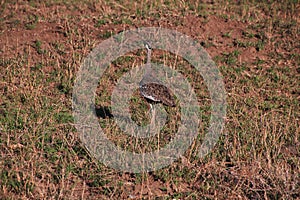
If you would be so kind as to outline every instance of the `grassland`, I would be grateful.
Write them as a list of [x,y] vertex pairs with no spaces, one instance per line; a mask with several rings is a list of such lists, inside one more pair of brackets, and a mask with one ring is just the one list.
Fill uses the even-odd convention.
[[[74,1],[48,0],[44,1],[0,1],[0,8],[0,168],[0,199],[295,199],[300,198],[300,165],[299,92],[300,57],[299,18],[300,8],[298,0],[279,1],[205,1],[201,4],[197,1],[151,1],[145,0],[139,3],[132,1]],[[82,61],[95,46],[110,36],[130,28],[155,26],[173,29],[190,36],[201,44],[213,58],[223,76],[227,94],[227,110],[226,125],[219,141],[211,153],[204,158],[198,158],[197,153],[209,125],[210,107],[210,98],[202,78],[189,64],[179,58],[174,65],[175,56],[163,51],[153,51],[153,61],[172,66],[186,77],[195,89],[199,104],[202,109],[202,125],[197,139],[182,159],[165,168],[153,172],[136,174],[119,172],[102,164],[89,155],[79,139],[72,115],[72,93],[74,81]],[[112,63],[98,86],[96,101],[97,113],[101,126],[110,139],[124,149],[131,149],[136,145],[136,141],[121,133],[114,124],[113,117],[108,114],[110,109],[110,97],[115,83],[121,75],[132,68],[145,62],[146,53],[142,50],[124,56]],[[133,118],[142,123],[150,119],[145,115],[147,104],[136,94],[132,99]],[[168,127],[161,134],[163,140],[160,145],[166,144],[172,136],[172,131],[176,126],[178,109],[167,109],[171,116]],[[154,139],[149,141],[139,142],[138,150],[142,149],[144,144],[150,151],[156,148],[157,141]]]

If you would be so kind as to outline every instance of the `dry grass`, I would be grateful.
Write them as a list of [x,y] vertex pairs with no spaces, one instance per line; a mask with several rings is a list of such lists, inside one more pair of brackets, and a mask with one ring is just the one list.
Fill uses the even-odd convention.
[[[137,3],[130,1],[119,2],[115,1],[45,1],[0,1],[0,8],[0,148],[1,152],[0,169],[0,199],[155,199],[300,199],[300,181],[299,76],[300,71],[299,4],[298,0],[291,0],[281,3],[274,1],[242,1],[235,3],[224,1],[205,1],[205,3],[176,1],[144,1]],[[74,80],[83,58],[99,43],[112,35],[128,29],[143,26],[160,26],[177,30],[199,41],[214,59],[223,75],[228,96],[227,101],[228,105],[225,129],[218,143],[210,154],[204,158],[199,159],[197,155],[203,136],[207,131],[210,113],[210,98],[203,80],[189,64],[179,58],[174,66],[175,56],[166,52],[154,51],[153,59],[157,62],[173,66],[184,75],[195,89],[202,112],[203,125],[200,129],[199,136],[182,159],[167,167],[150,173],[134,174],[118,172],[105,166],[91,157],[82,145],[73,123],[71,99]],[[164,131],[159,134],[159,139],[154,137],[147,141],[137,140],[121,133],[110,115],[110,96],[117,79],[130,69],[144,62],[146,52],[138,51],[124,56],[113,63],[101,81],[97,90],[96,105],[101,126],[113,141],[123,148],[138,152],[152,150],[164,145],[173,137],[172,130],[176,130],[178,113],[176,109],[168,109],[170,119]],[[149,119],[145,115],[147,104],[136,95],[132,97],[133,116],[139,123],[148,123]]]

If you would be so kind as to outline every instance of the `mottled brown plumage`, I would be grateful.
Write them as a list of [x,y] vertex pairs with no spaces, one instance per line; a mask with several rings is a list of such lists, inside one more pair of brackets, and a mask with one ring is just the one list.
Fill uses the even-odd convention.
[[175,106],[175,100],[172,93],[171,92],[166,86],[160,84],[154,83],[149,83],[141,86],[140,85],[140,89],[141,95],[147,99],[149,99],[152,101],[156,102],[160,102],[168,106],[172,106],[171,107]]

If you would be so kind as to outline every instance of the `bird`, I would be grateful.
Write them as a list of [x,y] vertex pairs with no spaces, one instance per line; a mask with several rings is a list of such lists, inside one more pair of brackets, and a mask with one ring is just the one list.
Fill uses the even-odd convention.
[[159,82],[156,78],[154,73],[151,67],[151,53],[152,49],[149,43],[145,43],[145,46],[147,50],[147,58],[145,74],[139,84],[139,88],[141,96],[145,98],[148,101],[150,101],[150,105],[152,109],[152,104],[153,102],[157,103],[161,103],[167,106],[173,107],[176,105],[174,96],[172,92],[164,85]]

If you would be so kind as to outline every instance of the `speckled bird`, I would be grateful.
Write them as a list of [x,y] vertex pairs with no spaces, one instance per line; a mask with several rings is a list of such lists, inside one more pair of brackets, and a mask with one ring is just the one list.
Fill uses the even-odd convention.
[[171,91],[165,86],[159,83],[159,82],[155,77],[151,68],[151,46],[147,43],[146,42],[145,46],[147,50],[147,57],[146,70],[145,74],[140,82],[140,87],[139,87],[141,95],[146,99],[149,101],[150,99],[150,104],[151,106],[151,101],[160,103],[159,102],[171,107],[175,106],[175,100],[173,95]]

